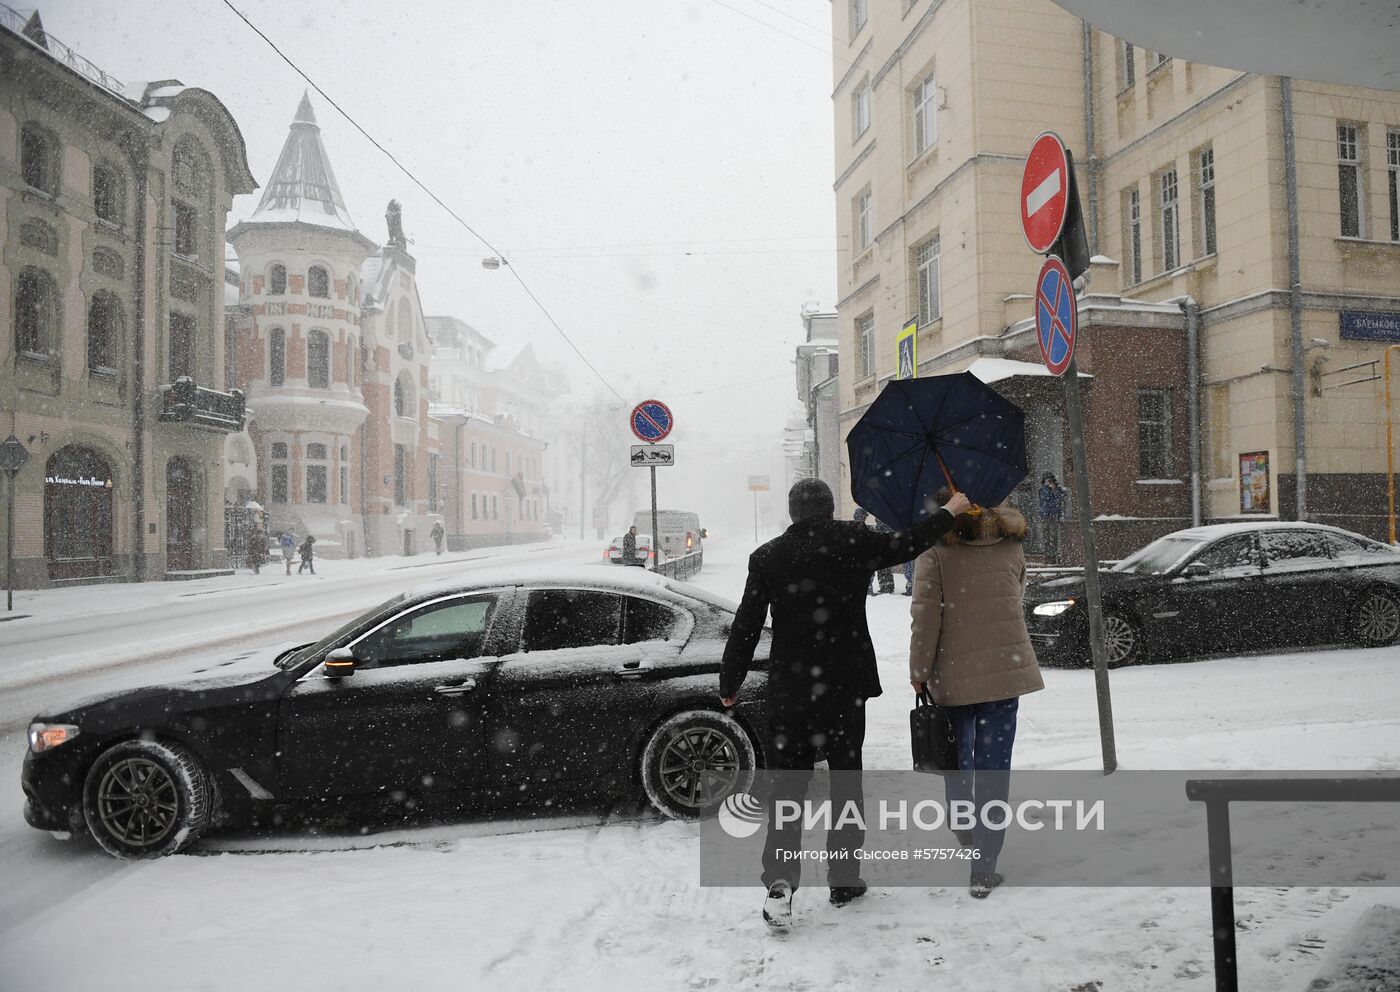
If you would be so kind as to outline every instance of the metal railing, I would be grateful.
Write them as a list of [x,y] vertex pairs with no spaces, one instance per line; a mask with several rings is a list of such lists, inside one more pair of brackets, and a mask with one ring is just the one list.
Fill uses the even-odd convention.
[[123,82],[80,55],[44,29],[45,42],[41,45],[26,36],[25,31],[29,19],[7,5],[0,3],[0,25],[25,39],[45,51],[52,57],[108,91],[125,98]]
[[1228,779],[1187,780],[1186,787],[1187,798],[1206,805],[1216,992],[1237,992],[1238,986],[1229,803],[1234,802],[1282,802],[1309,803],[1400,802],[1400,778],[1330,778]]
[[189,377],[181,377],[161,388],[163,403],[158,419],[163,422],[187,423],[195,427],[235,434],[244,428],[246,413],[246,398],[240,390],[233,390],[227,393],[199,386]]
[[685,555],[663,561],[656,566],[655,570],[658,574],[681,581],[687,580],[700,572],[703,560],[703,552],[692,552]]

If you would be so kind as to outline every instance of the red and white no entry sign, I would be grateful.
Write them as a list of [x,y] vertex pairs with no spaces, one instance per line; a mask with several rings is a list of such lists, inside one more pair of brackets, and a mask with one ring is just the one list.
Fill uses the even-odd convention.
[[1059,238],[1067,219],[1070,179],[1067,154],[1063,143],[1057,134],[1047,131],[1037,137],[1026,160],[1021,186],[1020,209],[1023,231],[1030,248],[1038,254],[1047,254]]

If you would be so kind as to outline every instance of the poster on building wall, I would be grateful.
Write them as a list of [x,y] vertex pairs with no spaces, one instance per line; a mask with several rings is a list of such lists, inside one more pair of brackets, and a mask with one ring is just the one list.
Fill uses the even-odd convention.
[[1269,471],[1269,455],[1267,451],[1257,451],[1239,455],[1240,509],[1241,513],[1270,513],[1271,501]]
[[897,368],[896,379],[911,379],[917,376],[917,319],[913,318],[903,328],[897,339]]

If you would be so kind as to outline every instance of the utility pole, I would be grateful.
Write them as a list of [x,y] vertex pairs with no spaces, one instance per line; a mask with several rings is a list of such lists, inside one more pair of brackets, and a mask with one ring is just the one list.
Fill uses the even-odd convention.
[[580,432],[581,441],[580,454],[580,510],[579,531],[581,540],[585,539],[585,494],[586,472],[586,449],[587,445],[586,426]]

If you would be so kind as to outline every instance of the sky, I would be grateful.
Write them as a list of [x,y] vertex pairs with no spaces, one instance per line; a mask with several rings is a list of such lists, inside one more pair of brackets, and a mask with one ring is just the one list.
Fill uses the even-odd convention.
[[[752,512],[744,476],[768,472],[781,481],[781,429],[798,408],[791,360],[803,333],[799,313],[804,303],[834,304],[836,266],[829,4],[818,0],[538,0],[516,3],[435,0],[391,5],[346,0],[334,5],[234,0],[236,6],[370,133],[507,258],[583,353],[629,404],[654,395],[673,407],[678,466],[663,478],[673,489],[704,494],[713,518]],[[123,81],[172,78],[208,89],[226,105],[241,126],[253,175],[264,185],[307,83],[220,0],[54,0],[39,7],[48,31]],[[427,313],[452,314],[482,329],[508,353],[530,340],[544,360],[566,362],[576,392],[604,391],[506,271],[481,267],[488,250],[435,203],[314,91],[310,96],[349,212],[364,233],[382,243],[386,201],[399,199]],[[235,199],[230,224],[252,212],[262,191]]]

